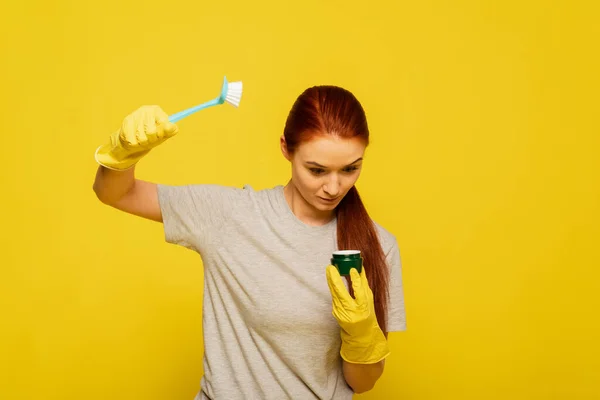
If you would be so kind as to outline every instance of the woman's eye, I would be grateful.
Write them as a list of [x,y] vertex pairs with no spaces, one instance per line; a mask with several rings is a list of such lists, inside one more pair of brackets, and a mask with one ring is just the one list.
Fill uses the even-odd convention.
[[348,167],[344,169],[344,172],[348,172],[349,173],[357,170],[358,168],[358,166],[351,166],[353,167]]
[[318,168],[310,168],[310,170],[313,174],[318,175],[322,174],[324,171],[324,169]]

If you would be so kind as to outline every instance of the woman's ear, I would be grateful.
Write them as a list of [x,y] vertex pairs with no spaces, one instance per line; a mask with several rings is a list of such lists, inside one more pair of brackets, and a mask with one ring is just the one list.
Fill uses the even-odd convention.
[[291,161],[291,156],[289,153],[286,140],[284,135],[283,134],[280,138],[280,145],[281,151],[284,157],[289,161]]

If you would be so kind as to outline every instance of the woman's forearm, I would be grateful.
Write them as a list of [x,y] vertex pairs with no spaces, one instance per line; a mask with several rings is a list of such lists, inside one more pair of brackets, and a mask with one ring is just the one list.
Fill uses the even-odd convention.
[[343,373],[346,381],[355,393],[363,393],[372,389],[377,381],[382,375],[384,369],[385,359],[375,364],[355,364],[343,361]]
[[93,186],[94,191],[101,202],[108,204],[115,203],[132,189],[135,183],[135,167],[133,167],[123,171],[117,171],[106,168],[99,165]]

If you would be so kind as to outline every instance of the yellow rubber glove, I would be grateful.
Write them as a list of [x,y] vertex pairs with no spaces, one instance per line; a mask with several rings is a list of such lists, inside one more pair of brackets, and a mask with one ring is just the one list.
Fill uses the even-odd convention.
[[390,353],[387,340],[379,326],[374,307],[373,295],[367,280],[364,266],[360,275],[355,268],[351,268],[350,273],[354,295],[354,299],[349,293],[336,267],[331,265],[326,270],[329,287],[332,295],[333,313],[341,328],[341,336],[342,342],[340,354],[345,361],[357,364],[374,364],[386,358]]
[[178,127],[168,121],[168,115],[158,106],[143,106],[132,113],[125,118],[120,129],[112,134],[108,143],[101,146],[96,150],[95,157],[96,161],[101,165],[107,168],[115,170],[125,170],[132,167],[153,148],[178,133]]

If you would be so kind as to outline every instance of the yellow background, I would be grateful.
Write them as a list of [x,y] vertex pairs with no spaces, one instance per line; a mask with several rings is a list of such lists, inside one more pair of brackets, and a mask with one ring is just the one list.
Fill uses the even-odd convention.
[[160,104],[169,114],[217,96],[223,75],[245,83],[241,108],[226,106],[210,109],[180,122],[180,134],[147,156],[139,166],[137,177],[163,183],[215,183],[266,187],[286,182],[290,171],[278,148],[278,139],[291,104],[301,91],[313,84],[338,84],[355,92],[367,110],[373,138],[359,187],[373,218],[397,235],[403,259],[408,331],[390,335],[393,354],[375,390],[357,398],[421,400],[474,399],[600,399],[599,267],[600,213],[598,8],[593,1],[313,1],[135,1],[82,2],[78,1],[3,3],[0,12],[2,103],[1,160],[2,255],[1,260],[0,399],[193,399],[202,373],[201,307],[202,267],[194,252],[164,243],[161,225],[118,212],[98,202],[91,188],[96,168],[92,153],[130,112],[143,104]]

